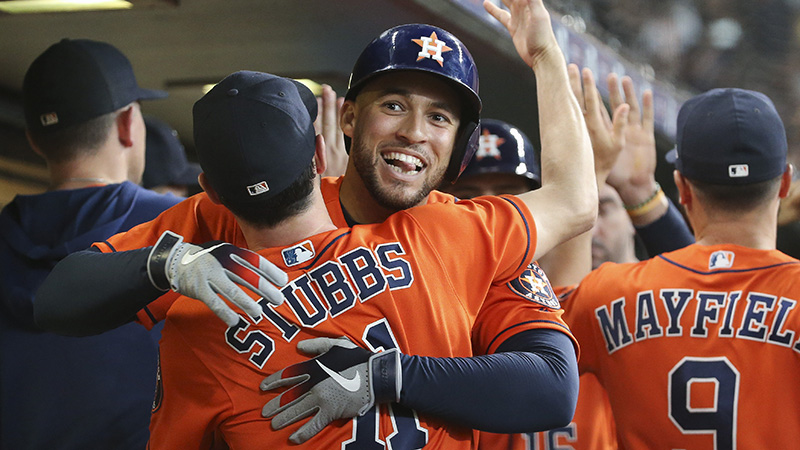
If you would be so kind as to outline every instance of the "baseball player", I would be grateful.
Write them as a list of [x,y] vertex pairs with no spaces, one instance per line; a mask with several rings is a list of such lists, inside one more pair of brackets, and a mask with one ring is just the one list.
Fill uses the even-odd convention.
[[108,43],[82,39],[64,39],[48,47],[28,66],[22,88],[27,135],[32,148],[47,161],[49,190],[35,195],[17,195],[0,213],[0,389],[0,449],[141,449],[147,444],[149,417],[147,411],[155,385],[159,332],[129,324],[99,335],[80,339],[48,333],[34,325],[34,294],[54,265],[66,255],[153,218],[180,200],[173,197],[160,195],[139,186],[145,159],[145,129],[139,101],[166,97],[167,93],[139,88],[131,63],[123,53]]
[[[382,224],[338,230],[328,217],[315,175],[324,171],[322,139],[314,139],[312,120],[317,105],[312,95],[301,84],[265,74],[241,71],[225,79],[195,105],[195,143],[204,172],[200,181],[208,194],[231,208],[240,222],[246,240],[290,275],[286,284],[254,253],[222,243],[202,247],[183,243],[180,236],[166,231],[153,248],[105,255],[87,251],[59,267],[40,293],[40,299],[60,296],[83,284],[69,272],[91,269],[97,276],[126,275],[123,282],[108,288],[91,286],[117,298],[157,297],[159,286],[206,300],[219,301],[218,292],[245,308],[222,324],[206,306],[190,298],[179,298],[168,311],[161,347],[161,385],[164,392],[155,399],[150,448],[199,447],[222,441],[231,448],[278,447],[288,439],[303,444],[333,420],[359,415],[354,421],[338,421],[309,446],[331,448],[352,440],[358,446],[383,442],[396,448],[469,448],[473,425],[499,430],[546,426],[572,415],[568,393],[574,380],[543,377],[538,372],[551,363],[569,373],[570,363],[577,370],[573,345],[558,310],[548,309],[547,327],[518,323],[510,341],[528,341],[555,353],[539,362],[535,354],[519,350],[473,360],[454,357],[471,355],[469,335],[476,315],[482,310],[490,284],[528,282],[527,289],[544,303],[556,299],[542,272],[525,267],[535,249],[533,220],[525,203],[535,202],[537,192],[528,194],[525,200],[508,197],[455,205],[431,205],[393,216]],[[253,394],[253,386],[270,372],[264,390],[296,383],[299,370],[310,370],[311,379],[272,399],[265,409],[275,431],[254,441],[253,434],[264,434],[265,424],[259,421],[263,399]],[[491,399],[481,402],[470,390],[502,375],[509,378]],[[226,276],[262,295],[261,304],[231,296]],[[447,248],[452,231],[437,225],[442,220],[460,224],[458,231],[477,245]],[[302,401],[323,401],[313,419],[296,431],[283,428],[308,415]],[[452,272],[449,267],[463,260],[480,261],[485,270]],[[322,354],[309,369],[295,348]],[[509,305],[497,304],[495,321],[504,322]],[[279,293],[262,284],[265,279],[284,287]],[[527,301],[527,307],[541,318],[541,306]],[[542,390],[529,383],[533,377],[552,389]],[[250,174],[268,181],[249,185]],[[550,405],[535,411],[526,411],[530,404]],[[274,124],[276,130],[264,133],[262,123]],[[414,326],[404,326],[404,317],[415,317]],[[492,236],[504,230],[500,243]],[[397,402],[379,411],[381,403]],[[436,103],[447,103],[446,94]],[[136,296],[127,291],[136,285]]]
[[[800,372],[798,333],[800,319],[795,304],[800,294],[794,281],[800,272],[798,261],[774,249],[779,200],[787,194],[791,180],[791,167],[786,163],[787,145],[783,124],[771,101],[761,93],[738,89],[714,89],[688,100],[678,114],[675,182],[697,243],[636,264],[605,264],[588,275],[564,301],[567,319],[582,345],[581,370],[594,373],[606,388],[615,418],[621,447],[630,448],[680,448],[684,449],[792,448],[800,437],[797,390],[781,387]],[[639,207],[645,209],[659,200],[657,195]]]
[[[537,153],[528,137],[519,129],[508,123],[499,120],[482,118],[480,144],[476,154],[455,183],[442,185],[442,189],[461,199],[467,199],[483,195],[520,194],[539,187],[541,183],[541,171]],[[479,438],[479,450],[564,448],[585,449],[616,449],[616,441],[613,419],[605,392],[593,375],[588,373],[581,376],[579,395],[574,418],[567,426],[538,433],[518,434],[501,434],[481,432]],[[604,215],[604,192],[601,188],[598,221],[593,229],[594,234]],[[633,228],[629,223],[632,239]]]
[[[459,41],[443,30],[431,26],[409,25],[390,30],[368,47],[357,65],[342,115],[345,132],[351,139],[351,161],[358,155],[386,148],[393,150],[380,157],[373,153],[374,177],[381,183],[397,185],[414,194],[394,204],[365,192],[361,171],[354,162],[344,177],[338,180],[323,180],[322,193],[334,223],[343,224],[354,215],[365,217],[375,211],[406,207],[425,202],[452,204],[452,197],[436,192],[425,195],[444,173],[457,173],[478,133],[472,124],[478,112],[477,76],[469,54]],[[551,157],[560,160],[551,166],[550,184],[541,189],[550,191],[559,205],[570,204],[591,209],[597,205],[586,205],[583,195],[594,191],[590,178],[591,166],[583,159],[589,152],[580,116],[569,94],[548,97],[554,104],[549,106],[565,115],[558,120],[544,119],[544,144],[547,148],[565,146],[581,153],[581,158],[567,157],[565,153],[552,152]],[[189,200],[151,224],[97,246],[106,251],[131,249],[155,244],[163,230],[170,228],[195,243],[210,238],[221,238],[241,246],[248,244],[235,218],[202,194]],[[536,68],[540,87],[551,93],[564,90],[563,58],[558,52],[546,12],[540,2],[518,2],[511,6],[513,14],[492,10],[508,26],[514,26],[515,34],[532,36],[531,47],[523,40],[519,47],[527,62]],[[498,309],[494,316],[487,312],[477,319],[474,334],[485,333],[492,345],[481,352],[492,352],[509,338],[515,327],[503,327],[504,320],[520,320],[524,315],[507,314],[507,310]],[[53,327],[86,330],[128,320],[135,310],[111,313],[98,321],[98,314],[78,314],[63,322],[47,316],[45,303],[41,320]],[[429,84],[439,86],[434,92],[453,90],[464,106],[430,113],[417,102],[431,95],[425,92]],[[557,214],[541,214],[543,222],[537,217],[537,251],[551,247],[559,234],[571,228],[556,220],[559,226],[547,225]],[[148,324],[163,317],[170,304],[166,295],[140,313],[139,318]],[[409,92],[372,110],[369,99],[385,91],[398,91]],[[534,8],[537,28],[514,22],[521,16],[517,5]],[[460,143],[454,147],[455,135],[446,140],[438,136],[438,128],[456,120]],[[513,299],[531,307],[530,295],[510,292],[504,305],[510,307]],[[393,119],[395,132],[382,138],[379,126]],[[407,111],[422,114],[426,120],[409,123]],[[559,182],[565,176],[578,185],[569,188]],[[532,59],[529,52],[551,55],[542,59]],[[537,310],[546,313],[546,305],[533,303]],[[423,46],[431,42],[444,53]],[[544,325],[544,321],[522,320],[526,323]],[[471,340],[468,333],[452,338]],[[582,213],[569,221],[581,221]],[[569,133],[568,129],[580,129],[579,133]],[[449,51],[461,58],[450,58]],[[563,170],[568,160],[571,169]],[[414,77],[394,75],[400,72]],[[564,141],[567,135],[573,142]],[[547,230],[556,234],[549,236]]]

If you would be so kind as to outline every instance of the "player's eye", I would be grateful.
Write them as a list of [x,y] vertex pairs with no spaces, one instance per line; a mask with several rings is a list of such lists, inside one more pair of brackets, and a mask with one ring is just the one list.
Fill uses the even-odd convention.
[[396,112],[400,112],[403,109],[401,104],[395,101],[386,101],[382,103],[382,107],[390,111]]

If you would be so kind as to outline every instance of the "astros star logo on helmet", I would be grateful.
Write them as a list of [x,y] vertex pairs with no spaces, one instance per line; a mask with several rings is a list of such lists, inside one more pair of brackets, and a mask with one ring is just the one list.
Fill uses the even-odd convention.
[[479,147],[475,155],[476,160],[480,160],[487,157],[491,157],[501,161],[502,155],[500,151],[499,146],[505,143],[505,139],[489,132],[488,130],[484,129],[480,137],[479,143]]
[[432,59],[438,62],[441,67],[444,61],[442,54],[444,52],[451,51],[453,48],[448,47],[444,41],[438,39],[435,31],[433,31],[429,37],[422,36],[418,39],[412,39],[413,42],[421,46],[421,50],[418,54],[417,61],[426,58]]

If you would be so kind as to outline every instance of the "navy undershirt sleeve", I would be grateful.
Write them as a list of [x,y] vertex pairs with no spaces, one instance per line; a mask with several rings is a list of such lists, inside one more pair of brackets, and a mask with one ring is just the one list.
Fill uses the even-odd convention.
[[525,433],[545,430],[567,425],[572,419],[577,401],[579,376],[574,346],[570,338],[562,332],[547,329],[526,330],[507,339],[494,354],[460,358],[445,358],[402,355],[402,390],[400,403],[421,413],[433,416],[464,427],[499,433]]
[[679,211],[672,201],[668,199],[669,207],[667,211],[662,217],[650,224],[640,227],[635,227],[636,231],[645,247],[649,256],[653,257],[665,252],[673,251],[687,246],[692,244],[696,241],[688,225]]
[[101,253],[95,250],[85,250],[72,253],[57,264],[36,293],[34,301],[34,314],[37,326],[45,330],[69,336],[84,336],[98,334],[115,328],[133,320],[137,312],[164,293],[154,287],[148,278],[146,266],[151,247],[115,253]]

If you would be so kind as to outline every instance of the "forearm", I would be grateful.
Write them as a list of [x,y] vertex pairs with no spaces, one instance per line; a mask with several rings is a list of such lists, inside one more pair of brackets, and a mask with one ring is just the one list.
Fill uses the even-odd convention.
[[[575,221],[585,227],[577,232],[587,231],[591,227],[597,211],[597,187],[594,160],[590,139],[581,108],[570,87],[566,62],[560,50],[557,46],[544,58],[538,60],[533,67],[536,78],[536,85],[542,154],[541,159],[542,180],[554,189],[550,194],[563,197],[560,199],[572,210]],[[579,233],[573,233],[571,237]]]
[[536,219],[537,229],[537,240],[534,259],[538,259],[561,243],[591,229],[597,216],[598,196],[591,143],[581,108],[570,88],[566,64],[557,46],[547,58],[542,58],[533,66],[536,78],[541,144],[541,167],[543,184],[540,189],[520,195]]
[[98,334],[117,327],[134,319],[136,312],[164,293],[153,286],[148,277],[146,266],[150,248],[114,253],[102,253],[90,250],[75,252],[59,262],[37,292],[34,304],[34,312],[37,325],[45,330],[65,335],[80,336]]
[[578,394],[578,372],[575,352],[571,340],[563,333],[552,330],[529,330],[507,339],[495,354],[463,358],[442,358],[411,356],[402,356],[403,384],[400,403],[412,408],[421,414],[434,416],[462,426],[486,431],[507,433],[540,431],[566,425],[572,419]]
[[644,244],[649,256],[655,256],[662,253],[679,249],[694,243],[695,239],[688,225],[676,207],[671,201],[667,200],[668,205],[666,210],[655,220],[651,221],[644,225],[636,225],[635,229]]

